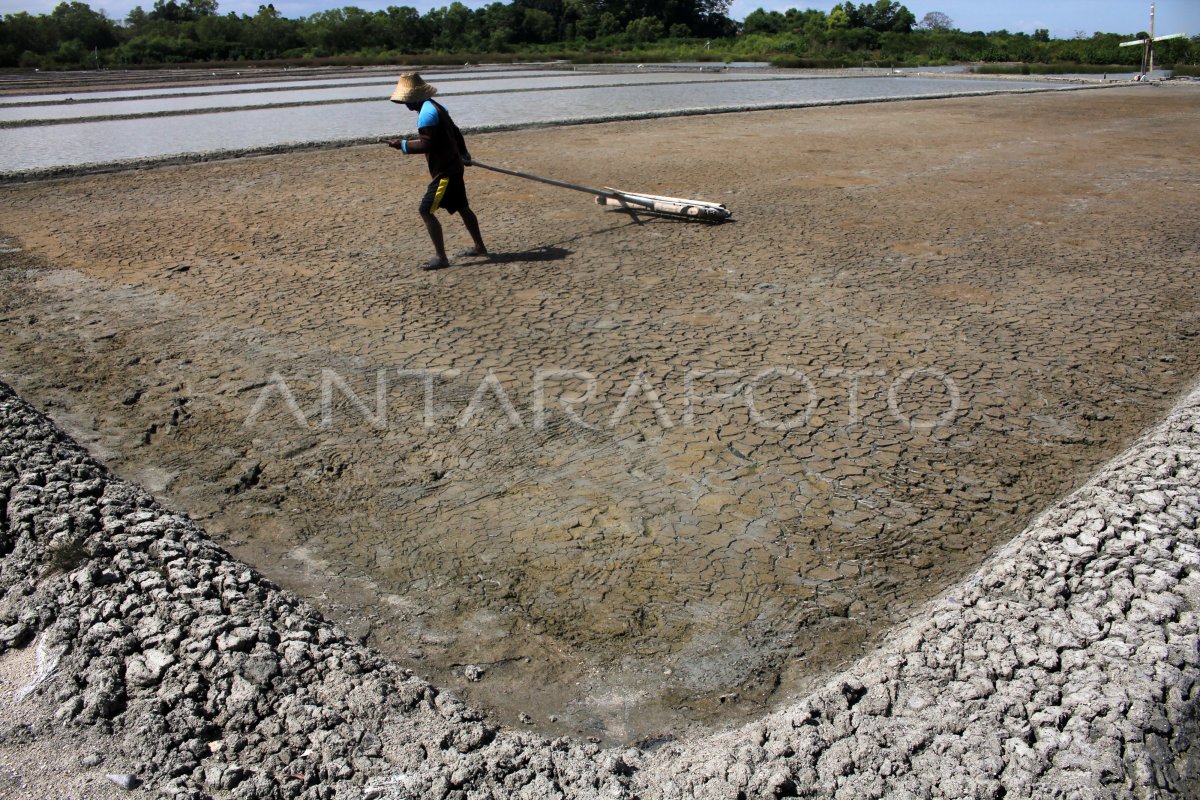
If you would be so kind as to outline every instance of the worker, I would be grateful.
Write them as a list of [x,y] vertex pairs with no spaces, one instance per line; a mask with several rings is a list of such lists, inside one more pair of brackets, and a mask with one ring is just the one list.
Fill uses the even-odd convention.
[[392,138],[387,144],[407,154],[425,154],[432,180],[419,207],[419,212],[434,246],[436,255],[421,265],[423,270],[434,270],[448,267],[450,263],[446,253],[442,228],[434,213],[441,209],[451,214],[458,213],[473,241],[473,247],[458,253],[456,257],[486,257],[488,252],[482,238],[477,218],[469,205],[464,182],[464,168],[472,162],[462,134],[443,105],[432,100],[438,89],[423,80],[418,73],[402,74],[390,100],[418,113],[418,139]]

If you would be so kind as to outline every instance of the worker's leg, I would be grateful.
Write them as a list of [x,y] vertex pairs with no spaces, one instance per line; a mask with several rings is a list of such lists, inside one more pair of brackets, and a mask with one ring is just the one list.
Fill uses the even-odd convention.
[[429,186],[426,193],[419,207],[419,212],[435,249],[436,257],[422,265],[425,269],[435,269],[448,266],[449,262],[445,250],[442,227],[435,216],[449,183],[448,179],[435,179]]
[[460,210],[459,213],[466,228],[473,240],[474,246],[472,250],[466,252],[462,255],[470,255],[475,256],[486,255],[488,251],[483,241],[477,217],[469,207]]
[[445,251],[443,231],[439,221],[436,218],[433,213],[422,211],[421,216],[434,247],[438,261],[448,264],[448,259]]

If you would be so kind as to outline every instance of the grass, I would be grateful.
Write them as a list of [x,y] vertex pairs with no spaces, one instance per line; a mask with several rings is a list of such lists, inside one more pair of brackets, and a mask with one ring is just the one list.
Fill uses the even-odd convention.
[[780,68],[801,69],[833,69],[853,67],[862,65],[851,58],[805,58],[790,56],[776,57],[770,60],[771,66]]
[[974,71],[978,74],[1020,74],[1024,75],[1093,74],[1129,73],[1138,71],[1138,65],[1095,65],[1065,62],[1050,64],[1027,63],[1017,64],[985,64],[974,67]]

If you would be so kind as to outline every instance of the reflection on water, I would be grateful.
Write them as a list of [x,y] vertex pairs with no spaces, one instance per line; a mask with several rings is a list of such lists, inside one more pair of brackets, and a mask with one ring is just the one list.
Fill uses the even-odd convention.
[[[66,166],[301,143],[381,137],[412,130],[416,116],[380,98],[334,106],[308,106],[141,119],[0,129],[0,171]],[[1008,81],[972,81],[913,78],[834,78],[773,81],[733,80],[722,82],[679,81],[680,75],[635,74],[608,75],[620,88],[569,89],[543,93],[534,91],[460,96],[449,104],[457,122],[464,127],[586,120],[626,115],[701,109],[714,109],[967,93],[1033,87],[1045,88],[1046,84]],[[488,83],[489,87],[546,85],[525,76]],[[591,84],[606,76],[588,74],[560,78]],[[443,94],[451,98],[455,90],[448,87]]]

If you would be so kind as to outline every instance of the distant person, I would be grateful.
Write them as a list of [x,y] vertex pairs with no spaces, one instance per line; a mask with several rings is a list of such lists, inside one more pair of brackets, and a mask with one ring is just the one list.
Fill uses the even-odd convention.
[[419,207],[419,212],[434,246],[437,255],[420,266],[426,271],[449,267],[441,224],[434,215],[440,208],[451,214],[458,213],[474,243],[473,247],[457,254],[458,258],[486,256],[488,252],[481,235],[477,218],[469,206],[464,179],[464,167],[472,162],[462,135],[445,107],[431,99],[438,91],[416,73],[402,74],[390,100],[418,113],[418,139],[395,138],[387,143],[406,154],[425,154],[432,180]]

